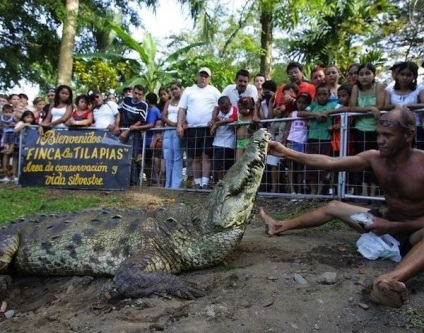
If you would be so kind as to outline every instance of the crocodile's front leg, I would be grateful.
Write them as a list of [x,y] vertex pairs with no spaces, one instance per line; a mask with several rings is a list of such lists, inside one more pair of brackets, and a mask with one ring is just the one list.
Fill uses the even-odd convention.
[[11,262],[15,254],[18,249],[19,243],[19,238],[18,234],[13,234],[4,233],[0,234],[0,273],[2,273],[7,272],[8,268],[8,266]]
[[171,273],[169,263],[164,261],[164,258],[159,255],[148,256],[144,251],[141,261],[137,254],[126,260],[117,271],[114,278],[114,286],[118,293],[126,297],[135,298],[145,297],[155,294],[168,294],[177,297],[187,299],[194,299],[205,295],[204,291],[192,284],[186,282]]

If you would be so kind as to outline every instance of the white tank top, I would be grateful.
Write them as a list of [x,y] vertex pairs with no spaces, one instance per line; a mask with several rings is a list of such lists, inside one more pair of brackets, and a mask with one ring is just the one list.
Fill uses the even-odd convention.
[[[396,105],[405,106],[412,104],[416,104],[419,103],[419,93],[420,93],[419,89],[416,89],[408,94],[404,95],[398,95],[394,89],[387,92],[390,94],[390,101],[392,105]],[[422,125],[421,112],[416,112],[415,115],[416,122],[416,126],[420,126]]]
[[[55,121],[63,116],[66,112],[66,106],[65,106],[61,108],[60,108],[53,107],[51,110],[51,116],[52,114],[51,122]],[[63,123],[62,123],[55,125],[55,127],[65,127],[67,126]]]
[[179,110],[178,106],[174,106],[170,104],[168,106],[168,119],[171,121],[176,123],[177,121],[178,110]]

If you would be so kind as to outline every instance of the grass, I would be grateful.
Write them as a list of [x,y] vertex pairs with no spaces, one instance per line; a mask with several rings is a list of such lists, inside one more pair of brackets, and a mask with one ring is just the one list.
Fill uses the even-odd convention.
[[101,192],[95,191],[77,191],[57,190],[53,191],[45,188],[7,188],[0,188],[0,201],[2,206],[1,210],[0,223],[13,220],[31,214],[42,212],[61,212],[76,211],[88,208],[103,206],[113,205],[118,202],[121,194],[117,192],[107,195]]

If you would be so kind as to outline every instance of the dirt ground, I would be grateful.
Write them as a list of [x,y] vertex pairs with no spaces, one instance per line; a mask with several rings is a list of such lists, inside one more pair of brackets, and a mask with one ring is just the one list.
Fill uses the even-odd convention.
[[[371,304],[361,292],[365,285],[378,275],[392,268],[395,264],[389,261],[367,261],[356,252],[355,244],[358,234],[338,224],[314,230],[296,231],[284,236],[268,238],[264,233],[264,229],[255,209],[243,239],[237,250],[222,264],[214,268],[180,274],[182,279],[199,284],[206,292],[206,296],[195,300],[184,300],[157,296],[149,298],[116,300],[110,299],[107,291],[111,284],[111,278],[71,277],[15,277],[7,292],[7,310],[15,310],[14,317],[7,319],[0,315],[0,332],[30,332],[34,333],[65,332],[131,333],[142,332],[325,332],[388,332],[424,332],[424,275],[409,281],[408,286],[412,293],[410,304],[400,309],[391,309]],[[202,201],[205,195],[185,192],[167,192],[149,189],[128,191],[122,194],[122,200],[133,200],[140,207],[154,208],[172,202]],[[256,206],[265,206],[271,214],[297,212],[311,208],[314,204],[280,199],[259,198]],[[322,281],[322,273],[331,273],[332,281]]]

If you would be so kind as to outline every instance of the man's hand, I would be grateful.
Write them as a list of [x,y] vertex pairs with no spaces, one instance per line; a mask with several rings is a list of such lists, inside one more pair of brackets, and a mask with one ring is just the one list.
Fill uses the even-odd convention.
[[285,152],[287,148],[281,143],[276,141],[269,141],[268,144],[268,154],[273,155],[279,157],[284,157],[286,156],[286,152]]
[[393,232],[395,225],[395,223],[382,218],[376,217],[374,217],[374,219],[373,223],[372,223],[367,226],[365,226],[366,231],[371,231],[380,236],[389,233]]
[[183,126],[179,125],[177,125],[176,132],[177,136],[181,138],[183,138],[184,134],[184,130]]

